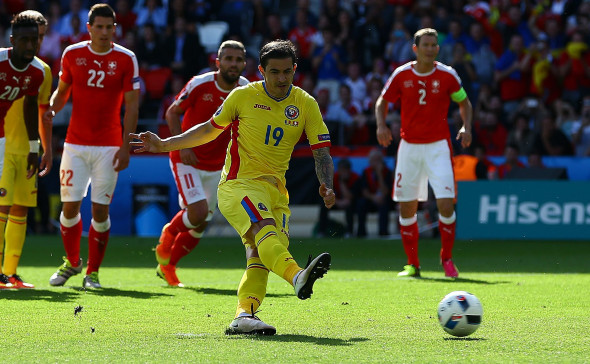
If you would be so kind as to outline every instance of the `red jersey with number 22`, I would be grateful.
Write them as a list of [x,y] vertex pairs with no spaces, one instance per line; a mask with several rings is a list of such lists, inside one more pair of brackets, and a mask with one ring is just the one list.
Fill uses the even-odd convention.
[[113,43],[109,51],[102,53],[96,53],[90,47],[90,41],[84,41],[67,47],[64,51],[61,62],[60,80],[71,85],[72,113],[65,141],[72,144],[91,146],[121,146],[122,142],[121,107],[123,103],[125,92],[140,89],[138,66],[136,56],[132,51]]
[[394,103],[401,99],[401,138],[410,143],[429,143],[444,139],[449,139],[450,135],[447,116],[452,94],[461,89],[461,80],[453,68],[437,62],[431,72],[423,74],[418,73],[414,68],[416,61],[412,61],[397,68],[390,77],[382,92],[382,96],[386,101]]
[[33,96],[38,95],[40,86],[44,78],[44,69],[42,64],[36,58],[23,69],[19,69],[15,68],[10,60],[12,48],[5,49],[0,49],[0,137],[4,137],[4,119],[7,113],[14,101],[26,95]]
[[[213,115],[226,98],[230,91],[226,91],[220,88],[217,83],[217,77],[221,77],[215,72],[209,72],[204,74],[193,77],[184,87],[176,97],[175,104],[185,111],[181,126],[183,132],[196,125],[207,122]],[[227,147],[230,140],[230,128],[226,128],[215,140],[200,146],[192,148],[198,161],[195,168],[207,171],[216,171],[221,170],[224,165]],[[172,163],[182,163],[180,157],[179,151],[169,152]],[[249,81],[245,78],[241,76],[239,80],[236,84],[236,87],[246,85]]]

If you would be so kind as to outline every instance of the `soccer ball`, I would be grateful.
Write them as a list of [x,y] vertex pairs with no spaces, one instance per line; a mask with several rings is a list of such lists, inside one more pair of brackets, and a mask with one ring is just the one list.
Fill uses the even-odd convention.
[[454,291],[445,296],[438,305],[438,315],[439,323],[446,332],[454,336],[461,337],[468,336],[477,330],[481,323],[483,312],[482,306],[478,298],[474,295],[465,291]]

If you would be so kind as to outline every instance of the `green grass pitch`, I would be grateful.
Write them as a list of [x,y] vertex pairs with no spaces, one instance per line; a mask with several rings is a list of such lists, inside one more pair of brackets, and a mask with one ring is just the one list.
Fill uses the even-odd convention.
[[[243,249],[238,239],[205,237],[194,251],[180,263],[178,274],[187,287],[183,289],[168,288],[155,274],[154,239],[127,237],[112,237],[99,275],[104,289],[96,291],[81,290],[82,275],[71,278],[64,287],[49,287],[48,279],[62,261],[63,247],[58,236],[32,236],[27,238],[18,273],[37,287],[33,290],[0,290],[0,313],[1,361],[8,363],[52,362],[139,363],[424,363],[447,362],[504,363],[587,363],[590,358],[590,243],[559,241],[456,241],[455,260],[460,272],[458,280],[445,279],[438,261],[439,240],[422,238],[420,246],[423,279],[398,279],[395,274],[406,264],[401,242],[397,240],[292,239],[290,249],[300,265],[305,264],[308,255],[327,251],[332,254],[332,268],[326,276],[317,282],[311,299],[302,302],[294,296],[292,287],[274,274],[269,278],[268,293],[258,316],[278,329],[273,337],[225,336],[224,331],[233,318],[236,302],[236,290],[245,265]],[[437,304],[446,294],[456,290],[466,290],[476,295],[483,304],[484,314],[481,328],[468,338],[454,338],[443,331],[437,320]],[[86,239],[83,239],[82,256],[86,257]]]

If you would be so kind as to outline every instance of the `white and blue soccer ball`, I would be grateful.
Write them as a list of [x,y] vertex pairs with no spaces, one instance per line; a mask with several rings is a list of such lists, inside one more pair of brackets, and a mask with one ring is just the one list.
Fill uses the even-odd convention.
[[440,302],[438,306],[438,315],[439,323],[446,332],[454,336],[461,337],[468,336],[478,329],[481,323],[483,315],[483,308],[478,298],[474,295],[465,291],[455,291],[446,295]]

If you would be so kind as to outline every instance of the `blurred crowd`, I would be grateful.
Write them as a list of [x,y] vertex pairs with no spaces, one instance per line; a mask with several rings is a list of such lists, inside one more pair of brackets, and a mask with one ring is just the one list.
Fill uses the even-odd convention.
[[[487,1],[465,0],[307,0],[289,1],[267,0],[109,0],[117,14],[117,42],[136,53],[143,82],[140,118],[163,122],[163,113],[190,76],[215,69],[215,53],[209,53],[199,33],[200,28],[213,21],[223,22],[228,26],[223,39],[237,39],[247,45],[248,57],[245,76],[252,81],[262,78],[257,70],[257,50],[267,41],[279,38],[292,40],[298,46],[299,56],[295,84],[315,96],[331,132],[334,143],[345,156],[348,151],[377,145],[375,137],[374,102],[394,68],[414,59],[412,48],[413,33],[420,28],[431,27],[438,30],[440,47],[439,60],[455,68],[474,107],[473,131],[475,148],[490,156],[590,156],[590,0],[495,0]],[[38,9],[46,15],[50,26],[39,56],[51,66],[57,80],[60,56],[65,46],[88,38],[85,24],[89,7],[99,1],[83,0],[5,0],[0,3],[0,47],[9,46],[10,15],[28,8]],[[387,116],[395,135],[399,135],[399,111],[395,107]],[[453,136],[460,121],[458,110],[452,108],[448,121]],[[394,156],[397,146],[395,142],[386,153]],[[456,153],[464,153],[457,144]]]

